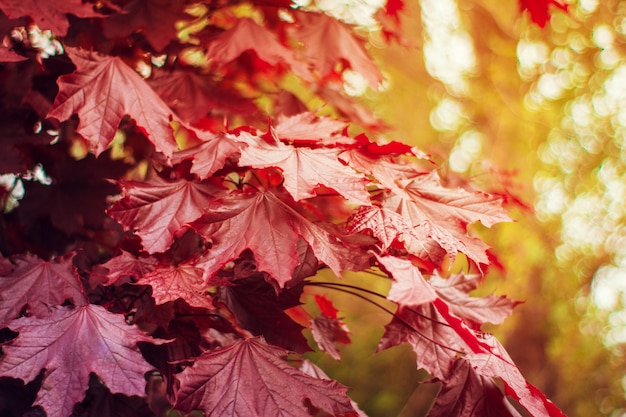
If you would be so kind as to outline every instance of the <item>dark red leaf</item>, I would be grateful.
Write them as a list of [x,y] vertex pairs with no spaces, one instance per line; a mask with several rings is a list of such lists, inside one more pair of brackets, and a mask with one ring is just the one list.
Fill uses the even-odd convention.
[[104,34],[109,37],[124,37],[136,31],[143,33],[146,38],[157,51],[162,51],[171,42],[177,40],[176,22],[186,20],[191,17],[184,13],[185,0],[134,0],[129,2],[117,13],[107,18],[104,22]]
[[490,378],[478,375],[469,362],[462,358],[458,358],[455,363],[451,373],[452,377],[444,383],[427,417],[522,417],[519,413],[509,404],[496,384]]
[[288,351],[267,344],[260,337],[240,341],[220,349],[206,352],[198,358],[193,366],[185,370],[179,377],[181,385],[175,396],[175,408],[188,412],[199,409],[203,411],[207,417],[228,416],[259,416],[310,417],[308,409],[305,405],[306,400],[310,401],[314,406],[335,414],[346,414],[354,412],[349,399],[345,393],[347,389],[334,381],[314,378],[288,365],[283,359]]
[[69,25],[66,14],[70,13],[78,17],[101,17],[103,16],[95,12],[93,4],[85,3],[81,0],[66,0],[59,2],[44,0],[4,0],[0,7],[9,18],[18,18],[25,15],[30,16],[41,29],[53,31],[58,36],[62,36],[66,35]]

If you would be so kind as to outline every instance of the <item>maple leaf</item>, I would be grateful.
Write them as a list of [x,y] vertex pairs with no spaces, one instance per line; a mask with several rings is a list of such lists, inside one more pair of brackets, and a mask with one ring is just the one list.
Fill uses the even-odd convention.
[[190,305],[196,307],[203,307],[209,309],[214,309],[210,295],[207,292],[207,285],[202,277],[203,273],[202,269],[190,263],[182,263],[184,264],[172,265],[158,266],[137,280],[137,284],[150,285],[153,290],[152,294],[157,304],[163,304],[169,301],[174,301],[179,298],[183,299]]
[[279,116],[273,132],[279,139],[300,143],[310,143],[316,145],[323,145],[336,146],[339,144],[349,144],[354,143],[354,139],[337,133],[346,127],[346,122],[323,117],[316,116],[314,112],[304,112],[288,116]]
[[[382,76],[378,68],[369,56],[363,46],[354,36],[348,26],[333,18],[322,13],[304,12],[295,13],[298,25],[292,32],[293,37],[304,45],[304,54],[309,63],[316,68],[321,78],[325,77],[335,72],[336,65],[346,62],[351,69],[361,74],[373,89],[377,89],[379,84],[382,80]],[[333,48],[328,48],[329,44],[333,44]]]
[[72,262],[73,253],[65,256],[46,261],[32,255],[23,255],[15,258],[15,268],[7,273],[0,276],[0,328],[7,324],[12,320],[18,317],[24,306],[28,306],[28,313],[33,316],[42,317],[50,314],[52,306],[59,306],[69,299],[76,305],[83,305],[87,303],[87,297]]
[[51,314],[42,318],[30,317],[14,320],[9,327],[20,334],[16,338],[3,345],[5,354],[0,360],[0,375],[21,379],[27,382],[35,379],[42,369],[46,369],[42,385],[34,404],[42,406],[49,416],[70,416],[74,404],[83,398],[88,385],[90,372],[96,373],[112,392],[141,396],[145,395],[145,383],[144,374],[152,368],[143,358],[136,346],[137,342],[159,343],[158,341],[145,335],[135,327],[127,325],[123,316],[106,311],[103,307],[89,304],[72,309],[59,308]]
[[273,66],[284,64],[288,65],[296,74],[305,79],[310,79],[309,71],[303,63],[295,59],[292,51],[281,44],[274,33],[249,18],[240,18],[233,27],[223,32],[210,42],[206,51],[206,56],[220,68],[237,58],[246,51],[251,50],[255,52],[259,59]]
[[311,246],[317,258],[326,263],[338,275],[342,269],[358,268],[358,262],[363,263],[363,260],[354,259],[355,255],[350,249],[349,245],[340,241],[338,236],[331,233],[301,216],[270,191],[255,193],[231,194],[208,204],[205,215],[189,225],[213,244],[207,253],[203,265],[205,269],[205,277],[210,277],[225,263],[237,257],[246,249],[252,250],[259,270],[267,272],[283,287],[292,278],[294,270],[299,263],[297,248],[299,235]]
[[76,131],[93,145],[96,155],[103,152],[113,139],[123,117],[127,114],[134,118],[139,126],[145,129],[147,136],[157,149],[169,157],[178,148],[170,124],[172,117],[172,111],[150,87],[140,75],[118,58],[76,48],[65,48],[76,67],[75,71],[58,79],[59,90],[52,107],[47,116],[62,121],[68,120],[73,114],[77,114],[80,120]]
[[353,233],[368,230],[382,243],[381,250],[386,251],[395,241],[403,242],[407,251],[425,261],[429,261],[433,266],[439,266],[444,257],[445,251],[427,235],[424,229],[413,226],[408,220],[400,214],[385,208],[377,206],[362,206],[348,219],[348,232]]
[[41,29],[50,30],[58,36],[65,36],[69,27],[69,25],[66,15],[70,13],[78,17],[86,18],[89,17],[102,17],[102,15],[94,11],[94,5],[89,3],[85,3],[81,0],[66,0],[62,2],[53,2],[45,0],[3,0],[0,9],[9,17],[18,18],[22,16],[30,16]]
[[238,141],[235,135],[219,133],[220,134],[213,134],[201,131],[193,130],[203,142],[197,145],[174,154],[172,161],[174,163],[187,159],[192,159],[192,165],[190,172],[196,175],[201,179],[207,179],[214,173],[223,167],[230,156],[238,153],[242,147],[247,146],[244,142]]
[[349,335],[350,333],[346,325],[338,316],[338,311],[327,297],[323,295],[315,294],[314,297],[316,303],[322,313],[310,321],[311,332],[316,342],[321,350],[327,353],[336,360],[340,360],[340,355],[335,343],[350,344],[351,342]]
[[392,285],[386,298],[401,305],[410,306],[416,306],[433,301],[438,297],[431,285],[423,277],[419,269],[408,260],[403,259],[391,256],[381,256],[375,255],[379,263],[389,272],[393,279]]
[[[279,142],[272,145],[260,139],[248,141],[249,146],[241,151],[239,162],[240,166],[249,166],[257,168],[278,167],[283,171],[285,189],[289,192],[296,201],[316,196],[314,191],[320,184],[333,189],[349,201],[356,204],[369,205],[369,194],[365,186],[366,180],[362,175],[356,173],[349,167],[342,164],[337,158],[339,151],[335,149],[314,149],[289,145]],[[339,183],[336,178],[342,178]],[[254,139],[253,135],[248,138]]]
[[249,277],[233,280],[230,285],[219,287],[218,300],[225,304],[230,312],[234,314],[239,325],[255,335],[261,335],[270,343],[297,352],[303,353],[311,350],[308,345],[306,338],[302,334],[303,327],[292,319],[284,310],[301,305],[300,300],[303,284],[301,283],[293,287],[284,289],[277,293],[275,286],[268,283],[271,279],[266,274],[254,272]]
[[310,417],[305,401],[310,401],[314,406],[335,414],[347,414],[355,413],[346,394],[346,388],[334,381],[314,378],[288,365],[283,359],[288,351],[269,345],[259,337],[239,341],[223,348],[205,352],[196,361],[193,366],[184,370],[178,377],[181,383],[180,389],[176,392],[174,408],[187,412],[194,410],[202,410],[207,417],[228,415],[242,417],[259,416]]
[[394,155],[377,155],[361,148],[352,148],[339,153],[339,159],[343,161],[358,171],[366,173],[373,177],[384,187],[390,190],[397,190],[399,181],[418,177],[424,174],[416,169],[414,165],[397,161]]
[[166,180],[155,174],[144,182],[120,181],[125,196],[106,211],[110,216],[123,225],[126,230],[134,230],[141,238],[144,249],[150,253],[162,252],[168,249],[173,242],[174,234],[180,230],[184,224],[191,222],[199,218],[204,211],[204,207],[213,196],[217,195],[217,189],[211,184],[185,180]]
[[380,341],[377,351],[381,351],[403,343],[409,343],[417,356],[417,367],[424,369],[437,378],[443,381],[447,381],[451,375],[453,364],[457,356],[468,351],[468,347],[453,329],[447,324],[445,319],[431,302],[413,307],[409,307],[400,305],[391,322],[385,326],[385,332]]
[[562,10],[567,12],[568,8],[568,5],[559,0],[519,0],[520,8],[522,12],[527,10],[528,11],[533,22],[542,28],[544,28],[551,16],[550,11],[550,6],[554,6]]
[[426,233],[452,256],[459,252],[465,253],[470,258],[479,263],[488,263],[488,259],[485,253],[487,246],[478,239],[468,236],[465,230],[467,224],[479,222],[488,227],[496,223],[511,220],[501,206],[501,199],[484,193],[476,192],[472,193],[461,189],[448,189],[441,186],[438,175],[434,172],[411,179],[399,181],[398,188],[384,199],[383,206],[399,213],[409,220],[413,225],[426,228]]
[[562,412],[535,387],[528,383],[501,344],[493,335],[485,334],[483,342],[489,346],[489,352],[472,352],[465,357],[471,364],[479,375],[501,379],[505,385],[505,394],[515,398],[534,417],[566,417]]
[[504,396],[496,384],[489,378],[477,374],[469,362],[462,358],[458,358],[455,363],[451,373],[452,377],[444,383],[427,417],[522,417],[519,413],[508,404]]
[[469,276],[459,273],[443,279],[436,274],[431,277],[430,282],[439,297],[447,303],[451,313],[477,324],[487,323],[500,324],[511,314],[514,307],[521,302],[512,300],[504,296],[471,297],[467,293],[473,290],[477,287],[477,282],[481,279],[481,275],[471,275]]
[[214,81],[208,75],[202,75],[190,70],[176,70],[168,71],[156,68],[152,72],[152,76],[148,79],[148,83],[161,98],[180,116],[182,120],[190,123],[195,122],[210,113],[222,113],[235,112],[241,115],[248,115],[254,113],[257,109],[253,102],[235,93],[230,89],[225,81],[218,82]]
[[187,16],[184,12],[186,0],[134,0],[125,4],[120,11],[104,20],[104,32],[107,37],[124,37],[136,31],[140,31],[157,51],[162,51],[172,41],[177,39],[176,22],[184,20]]
[[325,314],[321,314],[311,320],[310,324],[312,334],[321,351],[325,352],[331,356],[334,360],[340,360],[340,354],[335,344],[335,343],[350,344],[351,342],[349,336],[350,332],[344,322],[340,319],[327,316]]
[[122,278],[129,277],[140,278],[149,271],[153,270],[157,260],[151,257],[137,257],[129,252],[122,250],[120,254],[112,258],[100,266],[106,269],[105,278],[106,276],[106,285],[118,284],[123,283]]

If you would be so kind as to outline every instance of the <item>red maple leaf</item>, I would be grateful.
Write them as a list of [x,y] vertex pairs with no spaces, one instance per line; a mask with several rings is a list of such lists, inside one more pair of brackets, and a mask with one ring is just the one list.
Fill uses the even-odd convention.
[[145,381],[144,374],[152,368],[144,359],[136,346],[137,342],[159,343],[154,339],[147,336],[136,328],[128,325],[122,315],[110,313],[100,306],[92,304],[71,309],[59,308],[51,314],[41,318],[31,317],[21,318],[12,322],[10,328],[19,333],[17,338],[3,345],[4,355],[0,360],[0,375],[23,379],[27,382],[34,380],[42,369],[46,370],[41,389],[33,405],[41,405],[49,416],[67,416],[71,414],[74,404],[82,399],[88,385],[90,372],[96,373],[112,392],[128,395],[145,396]]
[[73,253],[62,257],[56,258],[50,261],[45,261],[33,255],[25,255],[15,258],[15,268],[10,272],[0,277],[0,328],[18,317],[24,306],[28,306],[28,314],[40,317],[50,314],[51,308],[63,304],[67,299],[72,300],[74,305],[83,305],[87,303],[87,299],[77,273],[72,263]]
[[210,277],[227,262],[237,257],[246,249],[252,250],[259,270],[267,272],[283,287],[292,278],[294,270],[299,263],[297,248],[299,235],[310,245],[318,259],[325,263],[338,275],[343,269],[357,270],[364,261],[356,257],[349,244],[342,242],[339,236],[332,234],[320,226],[311,222],[295,211],[272,192],[268,192],[231,194],[208,204],[205,215],[190,225],[197,232],[211,242],[212,246],[205,256],[204,266],[206,277]]
[[438,297],[431,285],[423,277],[419,269],[408,260],[403,259],[391,256],[377,256],[376,257],[380,263],[393,279],[392,285],[387,296],[389,300],[405,306],[416,306],[433,301]]
[[[217,300],[225,304],[234,315],[239,325],[255,335],[262,335],[269,343],[296,352],[303,353],[311,350],[302,332],[304,327],[296,322],[284,311],[300,305],[300,297],[302,293],[302,282],[290,288],[285,288],[277,292],[276,286],[267,274],[254,271],[246,278],[231,280],[230,285],[219,287]],[[235,269],[241,264],[235,261]]]
[[520,8],[522,12],[527,10],[528,11],[533,22],[542,28],[544,28],[547,23],[550,19],[551,15],[549,10],[552,5],[562,10],[567,12],[568,8],[568,5],[559,0],[519,0]]
[[466,226],[472,223],[479,222],[488,227],[496,223],[511,220],[501,206],[501,199],[484,193],[470,192],[460,189],[449,189],[441,186],[438,175],[434,172],[411,179],[400,181],[393,194],[389,194],[383,201],[383,206],[399,213],[409,220],[413,225],[425,228],[426,233],[452,256],[459,252],[465,253],[469,257],[478,263],[488,264],[488,259],[485,253],[487,246],[480,240],[467,235]]
[[104,20],[104,34],[109,37],[124,37],[136,31],[140,31],[157,51],[162,51],[171,42],[177,39],[177,31],[175,23],[190,17],[184,13],[185,0],[134,0],[129,2],[117,13]]
[[235,93],[224,81],[220,82],[214,81],[210,76],[187,70],[175,70],[169,71],[156,68],[152,70],[152,76],[148,79],[148,83],[154,90],[180,117],[184,121],[190,123],[196,122],[209,113],[218,115],[232,113],[247,115],[254,113],[257,109],[253,102]]
[[413,307],[400,306],[391,322],[385,326],[385,332],[379,343],[378,352],[403,343],[409,343],[417,356],[417,367],[424,369],[439,380],[446,381],[450,378],[454,361],[459,354],[463,354],[469,350],[467,345],[451,327],[432,302]]
[[66,14],[70,13],[78,17],[102,17],[102,15],[95,12],[93,4],[85,3],[81,0],[67,0],[59,2],[44,0],[4,0],[0,7],[8,17],[14,18],[18,18],[22,16],[30,16],[33,20],[41,29],[50,30],[58,36],[65,36],[69,27],[69,25]]
[[323,117],[316,116],[314,112],[304,112],[289,116],[279,116],[276,124],[273,128],[273,132],[277,138],[289,142],[295,142],[299,144],[323,145],[336,146],[340,144],[347,144],[354,143],[354,139],[337,133],[346,128],[346,122]]
[[262,338],[252,338],[236,342],[223,348],[203,353],[192,366],[177,376],[181,383],[180,389],[176,391],[174,407],[183,411],[202,410],[207,417],[220,416],[259,416],[310,417],[308,409],[305,404],[305,400],[311,401],[312,405],[334,414],[350,414],[354,412],[349,399],[345,393],[347,389],[335,381],[314,378],[288,365],[283,359],[288,351],[265,343]]
[[429,237],[424,228],[415,227],[404,217],[400,214],[385,208],[374,206],[361,206],[350,218],[348,222],[348,231],[351,233],[370,230],[373,236],[377,238],[382,244],[381,248],[383,252],[390,248],[394,242],[403,242],[406,250],[434,267],[438,267],[444,258],[445,252],[434,240]]
[[[348,67],[362,75],[372,88],[377,89],[379,84],[382,80],[382,76],[378,68],[367,53],[361,42],[357,40],[349,27],[338,20],[322,13],[305,12],[296,12],[297,27],[292,31],[292,36],[304,45],[304,54],[306,59],[317,71],[322,79],[334,73],[338,64],[347,64]],[[328,48],[329,44],[333,44],[334,48]]]
[[274,33],[249,18],[240,18],[233,27],[223,32],[210,42],[207,48],[206,56],[220,68],[238,57],[245,52],[251,50],[255,52],[259,59],[273,66],[285,64],[301,77],[305,79],[310,79],[309,71],[303,63],[295,59],[293,51],[281,44]]
[[492,379],[478,374],[467,360],[459,357],[455,363],[451,373],[452,377],[444,383],[427,417],[522,417],[507,401],[504,396]]
[[[357,204],[369,205],[369,194],[365,186],[367,179],[347,166],[342,164],[338,159],[339,150],[326,148],[322,149],[314,149],[289,145],[278,141],[272,145],[261,139],[247,134],[249,146],[241,151],[239,164],[256,168],[277,167],[283,171],[285,189],[289,192],[296,201],[316,196],[315,190],[319,185],[323,185],[336,191],[350,202]],[[336,178],[342,178],[339,183]]]
[[163,304],[169,301],[174,301],[179,298],[183,299],[190,305],[196,307],[203,307],[209,309],[213,309],[212,299],[207,292],[208,287],[205,281],[202,277],[203,273],[202,269],[190,263],[184,263],[176,265],[157,266],[154,270],[147,273],[142,277],[138,279],[137,284],[150,285],[153,290],[152,294],[157,304]]
[[120,182],[124,192],[124,198],[120,199],[107,211],[110,216],[123,225],[126,230],[134,230],[141,238],[144,249],[150,253],[162,252],[168,249],[172,243],[175,234],[181,230],[184,224],[194,221],[201,216],[208,201],[218,193],[216,187],[206,183],[184,180],[164,180],[156,174],[144,182]]
[[332,318],[321,313],[320,315],[311,320],[310,324],[313,337],[315,341],[318,345],[321,351],[325,352],[336,360],[340,360],[340,354],[335,344],[335,343],[350,344],[351,342],[349,336],[350,332],[344,322],[337,318]]
[[207,179],[215,172],[223,167],[230,156],[239,153],[241,148],[247,146],[246,144],[237,140],[237,136],[230,134],[212,134],[208,132],[193,130],[202,142],[200,144],[184,150],[177,152],[173,155],[172,162],[177,163],[188,158],[192,160],[192,166],[190,172],[196,175],[201,179]]
[[325,352],[336,360],[340,360],[340,354],[335,343],[350,344],[351,342],[349,335],[350,333],[346,325],[338,316],[338,311],[334,306],[331,300],[324,295],[314,294],[314,298],[316,303],[322,313],[310,321],[310,326],[312,334],[321,351]]
[[148,272],[153,270],[157,260],[151,257],[137,257],[130,253],[122,250],[122,251],[119,255],[112,258],[100,266],[107,270],[103,274],[106,278],[106,285],[119,284],[124,283],[123,278],[127,277],[140,278]]
[[158,150],[169,156],[178,148],[170,124],[172,117],[172,111],[149,86],[140,75],[118,58],[76,48],[67,48],[66,51],[77,68],[73,73],[62,76],[58,79],[59,92],[47,117],[55,118],[61,121],[68,120],[73,114],[77,114],[80,120],[76,131],[93,145],[96,155],[103,152],[112,140],[124,115],[129,115],[135,119],[138,125],[145,130],[148,137]]
[[505,394],[515,398],[534,417],[566,417],[562,412],[535,387],[526,381],[519,369],[513,362],[509,355],[496,338],[492,335],[486,334],[484,337],[484,343],[488,344],[490,352],[473,352],[465,357],[471,364],[478,374],[483,376],[501,379],[505,385]]
[[482,278],[478,275],[472,275],[468,276],[460,273],[451,276],[447,279],[443,279],[436,274],[431,277],[430,282],[441,299],[445,301],[451,312],[457,316],[474,323],[478,325],[485,323],[501,324],[512,312],[513,308],[521,302],[512,300],[504,296],[470,297],[468,293],[476,288],[478,281]]

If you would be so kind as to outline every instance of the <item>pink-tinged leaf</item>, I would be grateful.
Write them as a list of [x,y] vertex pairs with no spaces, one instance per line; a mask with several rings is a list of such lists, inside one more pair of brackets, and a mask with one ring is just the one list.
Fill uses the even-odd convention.
[[413,164],[397,161],[395,156],[387,155],[377,155],[355,148],[344,151],[339,154],[339,159],[343,161],[358,171],[365,173],[372,176],[385,188],[392,190],[399,190],[398,181],[414,178],[423,175]]
[[239,162],[240,166],[249,166],[257,168],[276,167],[280,168],[284,174],[284,186],[296,201],[316,196],[315,190],[319,185],[323,185],[336,191],[350,202],[357,204],[366,205],[370,204],[365,177],[355,172],[349,167],[342,164],[337,158],[339,151],[335,149],[313,149],[288,145],[281,142],[271,145],[262,140],[258,139],[242,150]]
[[10,18],[18,18],[22,16],[30,16],[39,27],[44,30],[51,30],[56,36],[65,36],[69,27],[69,25],[66,14],[70,13],[78,17],[102,17],[102,15],[95,12],[93,4],[85,3],[81,0],[65,0],[60,2],[45,0],[3,0],[0,5],[0,9]]
[[438,297],[431,285],[426,281],[417,267],[407,260],[390,256],[381,256],[375,255],[380,263],[391,276],[393,278],[393,282],[387,298],[391,301],[395,302],[400,305],[409,306],[416,306],[433,301]]
[[361,232],[366,230],[370,230],[373,236],[377,238],[382,244],[381,250],[386,251],[395,240],[406,234],[410,235],[414,233],[414,226],[406,219],[396,212],[376,206],[362,206],[349,218],[349,233]]
[[184,225],[197,219],[203,214],[204,208],[208,203],[218,192],[217,188],[209,184],[185,180],[166,180],[156,175],[143,182],[121,182],[125,197],[117,201],[107,212],[114,219],[123,225],[125,229],[134,231],[141,237],[144,249],[150,253],[163,252],[169,248],[173,241],[174,236]]
[[373,236],[379,239],[382,245],[381,249],[385,251],[396,242],[402,242],[407,252],[419,258],[435,268],[439,267],[444,258],[446,251],[436,242],[430,236],[427,228],[412,225],[408,220],[400,214],[385,208],[377,206],[361,206],[351,217],[348,222],[348,232],[352,233],[370,230]]
[[485,335],[485,341],[490,347],[490,353],[471,353],[465,357],[471,364],[478,374],[486,377],[499,378],[505,383],[505,394],[514,398],[534,417],[566,417],[562,412],[535,387],[528,383],[522,375],[519,369],[514,363],[506,351],[496,338],[491,335]]
[[203,269],[187,263],[167,266],[158,266],[152,271],[145,274],[137,283],[143,285],[150,285],[153,290],[152,294],[157,305],[161,304],[181,298],[194,307],[200,307],[210,309],[214,308],[211,297],[207,292],[208,287],[203,278]]
[[252,250],[259,270],[269,273],[282,287],[292,279],[294,270],[300,262],[297,247],[300,236],[310,245],[317,258],[328,265],[337,275],[343,269],[359,270],[363,260],[358,259],[349,244],[341,241],[340,237],[309,221],[293,210],[273,193],[268,191],[263,193],[233,194],[212,202],[208,205],[206,214],[190,225],[193,229],[212,243],[212,247],[207,253],[203,266],[205,270],[205,277],[209,278],[227,262],[237,257],[246,249]]
[[234,93],[234,89],[225,87],[225,81],[218,82],[213,80],[207,75],[201,75],[194,71],[176,70],[169,71],[155,68],[147,82],[154,90],[180,117],[185,122],[192,123],[197,121],[209,114],[219,115],[226,112],[234,112],[241,115],[251,114],[258,110],[252,101]]
[[533,22],[543,29],[551,18],[550,6],[554,6],[566,12],[568,9],[568,5],[560,0],[519,0],[520,8],[522,12],[527,10],[528,11]]
[[125,4],[122,10],[104,20],[104,32],[107,37],[125,37],[136,31],[140,31],[157,51],[162,51],[171,42],[177,40],[177,30],[175,25],[178,21],[189,20],[190,16],[183,12],[187,1],[181,0],[134,0]]
[[218,35],[208,46],[206,56],[219,67],[223,66],[237,58],[243,53],[250,50],[254,51],[259,59],[273,66],[284,64],[290,67],[296,74],[305,79],[310,79],[310,73],[303,63],[295,59],[292,51],[281,44],[274,33],[249,18],[240,18],[234,26]]
[[78,276],[72,263],[73,253],[62,257],[56,258],[50,261],[43,260],[33,255],[24,255],[15,259],[15,269],[0,277],[0,327],[3,327],[12,320],[18,317],[24,306],[28,306],[28,314],[40,317],[48,315],[54,306],[59,306],[69,299],[76,305],[83,305],[87,303],[87,299]]
[[124,283],[122,280],[127,277],[140,278],[148,272],[153,270],[157,260],[151,257],[137,257],[130,253],[122,250],[120,255],[113,258],[100,266],[107,269],[106,278],[107,280],[106,285],[110,285]]
[[[377,89],[379,84],[382,80],[382,75],[376,65],[367,53],[361,42],[357,40],[349,27],[338,20],[323,13],[311,13],[296,12],[297,27],[293,32],[293,37],[304,45],[304,54],[306,59],[317,71],[322,78],[334,73],[337,65],[345,63],[353,70],[361,74],[373,89]],[[334,45],[330,49],[328,45]]]
[[335,343],[350,344],[351,342],[349,335],[350,333],[345,323],[339,319],[321,314],[310,321],[312,335],[315,341],[318,345],[321,351],[325,352],[331,356],[335,360],[340,360],[340,353]]
[[218,170],[224,167],[225,163],[229,157],[239,152],[242,147],[247,146],[245,143],[238,141],[236,136],[228,134],[214,134],[194,130],[199,139],[203,140],[202,144],[175,153],[173,157],[173,162],[181,161],[187,159],[192,159],[192,167],[190,172],[196,175],[201,179],[207,179]]
[[522,417],[519,413],[509,404],[496,384],[489,378],[477,374],[469,362],[460,357],[455,363],[451,373],[451,378],[444,383],[427,417]]
[[452,276],[444,280],[436,274],[431,277],[430,282],[441,299],[448,305],[450,312],[457,316],[474,323],[478,325],[485,323],[501,324],[504,320],[520,302],[509,299],[505,296],[470,297],[467,293],[474,289],[478,280],[480,279],[480,275],[473,275],[467,276],[461,273]]
[[384,200],[383,206],[404,216],[414,225],[427,228],[427,234],[452,256],[461,251],[478,263],[488,263],[488,259],[485,253],[487,246],[479,240],[467,235],[466,226],[471,223],[480,222],[489,227],[496,223],[511,220],[501,206],[501,199],[484,193],[476,192],[470,192],[460,189],[448,189],[441,186],[438,175],[434,172],[411,179],[399,182],[400,188]]
[[417,356],[417,367],[424,369],[437,378],[443,381],[447,381],[451,375],[453,364],[457,356],[470,350],[466,344],[435,307],[431,302],[414,307],[400,306],[391,322],[385,326],[385,332],[378,346],[378,352],[403,343],[409,343]]
[[213,202],[207,206],[207,213],[190,225],[194,230],[211,242],[211,247],[203,264],[205,271],[205,277],[209,278],[227,262],[237,257],[246,249],[252,250],[259,270],[269,273],[282,287],[292,278],[292,273],[299,262],[296,248],[298,237],[288,219],[289,215],[274,196],[269,193],[255,193],[253,194],[233,194]]
[[77,114],[80,120],[76,131],[94,146],[96,155],[102,153],[113,139],[123,116],[128,115],[135,119],[138,125],[145,130],[148,137],[157,149],[169,157],[178,148],[170,124],[172,117],[172,111],[148,85],[142,77],[118,58],[76,48],[67,48],[66,51],[78,69],[72,73],[61,76],[58,80],[59,91],[51,109],[47,116],[62,121],[68,120],[73,114]]
[[349,399],[345,393],[347,389],[335,381],[314,378],[288,365],[283,359],[288,352],[280,348],[267,344],[260,337],[239,341],[223,348],[203,353],[190,368],[185,369],[178,377],[181,383],[180,388],[175,394],[174,408],[187,412],[194,410],[202,410],[206,417],[228,416],[247,417],[251,416],[310,417],[305,401],[310,401],[313,406],[334,414],[350,414],[354,412]]
[[279,116],[276,126],[274,128],[275,135],[282,140],[297,142],[302,142],[320,145],[332,145],[353,143],[354,139],[337,133],[341,131],[347,126],[346,122],[323,117],[316,116],[314,112],[304,112],[287,117],[285,116]]
[[145,396],[145,381],[144,374],[153,368],[144,360],[136,345],[138,341],[156,343],[155,339],[147,336],[135,327],[127,324],[123,316],[106,311],[103,307],[90,304],[72,309],[60,308],[44,318],[28,317],[12,321],[10,329],[19,333],[18,337],[2,346],[6,354],[0,359],[0,375],[23,379],[26,383],[36,378],[40,371],[45,368],[43,383],[34,404],[42,406],[49,416],[69,416],[75,403],[82,399],[88,386],[90,372],[96,373],[112,392],[128,395]]

